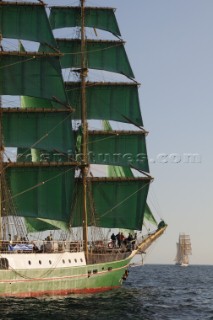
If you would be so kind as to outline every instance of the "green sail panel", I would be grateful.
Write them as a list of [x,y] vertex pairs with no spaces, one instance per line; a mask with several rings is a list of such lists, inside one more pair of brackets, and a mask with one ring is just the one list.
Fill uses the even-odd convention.
[[18,215],[24,217],[37,218],[62,221],[69,223],[70,217],[70,212],[73,195],[74,185],[74,170],[69,167],[31,167],[15,168],[14,167],[6,169],[6,176],[8,184]]
[[[105,8],[89,7],[85,7],[85,27],[95,28],[107,31],[112,33],[116,36],[121,36],[120,32],[114,12],[114,8]],[[61,7],[57,6],[50,9],[50,16],[49,18],[52,29],[55,29],[69,27],[81,27],[81,7]]]
[[122,131],[89,131],[88,151],[89,155],[89,160],[91,164],[101,164],[117,166],[125,166],[129,167],[132,166],[142,171],[149,172],[149,168],[148,163],[146,145],[145,138],[145,134],[140,131],[128,131],[130,132]]
[[21,39],[26,40],[34,41],[42,43],[47,43],[55,47],[56,47],[56,43],[54,38],[52,32],[46,12],[44,5],[38,4],[26,3],[18,4],[14,2],[12,3],[8,3],[0,2],[0,32],[3,38]]
[[[111,166],[111,165],[107,167],[108,175],[110,177],[130,177],[130,178],[134,176],[132,172],[131,168],[127,167],[115,166]],[[147,203],[146,202],[144,213],[144,217],[143,221],[146,220],[150,222],[155,225],[157,225],[157,223]],[[103,123],[104,130],[109,131],[113,130],[110,124],[109,121],[104,120]]]
[[114,166],[109,165],[107,168],[108,175],[106,176],[111,177],[133,177],[133,175],[130,167]]
[[[146,200],[149,187],[149,181],[141,180],[133,180],[129,181],[95,181],[91,182],[91,195],[93,200],[95,212],[95,219],[91,213],[88,218],[88,225],[95,225],[100,227],[113,228],[121,228],[135,230],[140,230],[143,222],[144,210],[146,204]],[[80,190],[78,200],[75,207],[72,211],[71,226],[80,226],[82,222],[82,196]],[[88,212],[91,212],[90,205],[91,200],[88,195]]]
[[46,99],[55,101],[55,97],[65,104],[67,104],[67,100],[59,62],[59,57],[39,54],[25,54],[16,52],[18,53],[10,54],[0,53],[0,95],[23,95]]
[[157,227],[158,224],[150,208],[147,203],[146,203],[144,215],[144,219],[147,221],[148,221],[154,225],[156,225]]
[[32,113],[23,113],[19,112],[9,113],[4,112],[3,117],[3,127],[4,143],[6,147],[13,147],[28,148],[43,149],[48,151],[52,151],[57,150],[58,152],[69,153],[73,150],[74,143],[71,122],[71,114],[66,112],[54,113],[44,113],[40,112]]
[[[130,168],[126,167],[116,166],[108,166],[108,176],[111,177],[133,177],[133,174]],[[145,220],[157,226],[158,224],[150,208],[146,202],[146,204],[144,212],[144,220]]]
[[[140,126],[143,126],[142,116],[141,115],[139,99],[138,94],[138,88],[137,84],[133,83],[98,83],[86,82],[86,92],[87,114],[88,119],[106,120],[112,120],[122,122],[129,122],[128,119],[129,119]],[[65,85],[66,91],[68,98],[69,104],[76,110],[73,114],[73,119],[81,119],[81,90],[80,83],[72,82],[66,82]]]
[[[92,69],[96,69],[108,71],[123,74],[129,77],[134,78],[134,74],[133,73],[122,41],[104,41],[86,40],[86,53],[87,67]],[[60,50],[65,55],[61,57],[61,62],[62,68],[81,68],[81,42],[77,39],[73,40],[61,39],[56,39]]]
[[43,99],[26,96],[22,96],[21,99],[21,107],[24,108],[44,108],[42,109],[48,108],[61,109],[63,106],[59,103],[47,99]]

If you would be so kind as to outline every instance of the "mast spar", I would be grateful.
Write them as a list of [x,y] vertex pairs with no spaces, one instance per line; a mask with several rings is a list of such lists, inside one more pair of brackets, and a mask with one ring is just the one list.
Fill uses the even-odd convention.
[[85,0],[81,0],[81,74],[81,110],[82,132],[82,143],[81,147],[82,155],[82,165],[81,169],[83,189],[83,243],[86,259],[88,258],[88,254],[87,241],[88,237],[87,216],[87,197],[86,199],[87,191],[87,173],[88,169],[87,148],[87,127],[86,104],[86,96],[85,91],[87,71],[85,52]]
[[[3,209],[2,205],[3,201],[2,196],[2,187],[3,164],[3,149],[2,132],[2,98],[0,95],[0,241],[2,238],[2,215]],[[2,35],[0,32],[0,47],[2,50]]]

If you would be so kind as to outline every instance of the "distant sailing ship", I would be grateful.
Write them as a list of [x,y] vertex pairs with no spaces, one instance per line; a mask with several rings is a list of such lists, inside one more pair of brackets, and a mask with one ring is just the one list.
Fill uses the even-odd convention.
[[182,232],[179,236],[179,240],[177,244],[177,254],[175,259],[176,263],[176,265],[184,266],[188,266],[189,264],[189,255],[193,254],[192,253],[191,243],[190,236],[183,233]]
[[[150,184],[154,178],[150,175],[146,147],[146,131],[143,126],[138,94],[138,84],[135,80],[124,46],[113,8],[85,6],[85,0],[80,0],[77,6],[51,6],[47,6],[41,1],[0,1],[0,138],[0,296],[28,297],[48,295],[63,295],[73,293],[89,293],[104,291],[119,287],[128,275],[128,268],[133,257],[138,253],[144,252],[166,230],[166,225],[163,221],[156,223],[147,203],[147,196]],[[128,246],[110,246],[110,232],[122,229],[137,235]],[[145,221],[155,222],[154,230],[146,235],[141,231]],[[104,170],[102,177],[93,170],[96,165],[96,171],[102,166]],[[93,122],[98,120],[99,128],[94,131]],[[107,34],[109,39],[102,39],[101,32]],[[119,130],[120,126],[126,130]]]

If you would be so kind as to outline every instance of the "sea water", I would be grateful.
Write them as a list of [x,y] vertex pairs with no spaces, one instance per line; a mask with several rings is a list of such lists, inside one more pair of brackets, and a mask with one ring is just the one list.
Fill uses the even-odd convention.
[[173,320],[204,320],[213,319],[213,266],[194,266],[183,267],[172,265],[144,265],[130,268],[129,276],[122,288],[108,292],[92,295],[74,296],[47,298],[31,299],[0,299],[0,319],[14,320],[18,319],[59,320],[67,319],[90,320],[111,320],[164,320],[168,319]]

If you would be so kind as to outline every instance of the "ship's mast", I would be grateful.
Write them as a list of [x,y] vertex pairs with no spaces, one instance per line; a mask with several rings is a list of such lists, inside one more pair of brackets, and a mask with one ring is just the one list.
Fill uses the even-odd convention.
[[[3,239],[2,234],[2,222],[3,204],[2,206],[3,200],[3,164],[3,154],[4,150],[3,143],[2,126],[2,98],[0,95],[0,240],[2,240]],[[0,45],[2,51],[2,34],[0,34]]]
[[3,149],[2,132],[2,100],[0,96],[0,240],[2,240],[2,221],[3,205]]
[[87,173],[88,169],[87,148],[87,126],[86,103],[86,94],[85,89],[86,83],[87,69],[85,51],[85,0],[81,0],[81,109],[82,131],[82,144],[81,148],[82,156],[82,165],[81,169],[83,188],[83,245],[86,258],[87,260],[88,256],[88,250],[87,246],[88,238],[87,215]]

